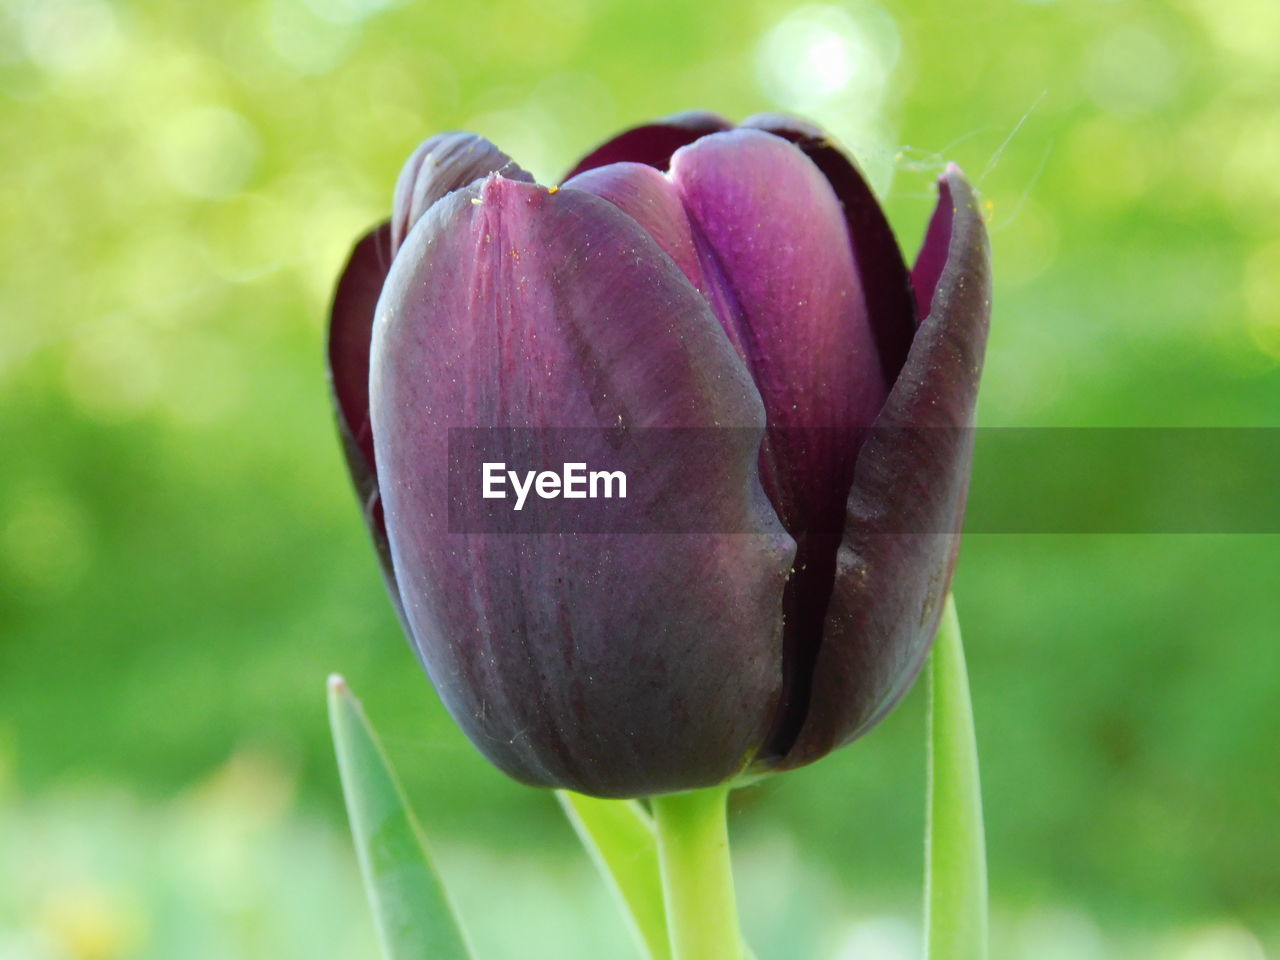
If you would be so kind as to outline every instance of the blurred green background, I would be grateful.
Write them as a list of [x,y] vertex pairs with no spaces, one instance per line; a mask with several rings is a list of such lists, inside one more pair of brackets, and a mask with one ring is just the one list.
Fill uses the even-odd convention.
[[[0,13],[0,763],[0,957],[6,960],[374,957],[375,948],[343,819],[324,712],[324,675],[344,671],[382,730],[485,957],[628,958],[631,946],[550,796],[513,784],[484,763],[444,715],[393,619],[341,462],[323,377],[322,338],[330,287],[353,238],[386,212],[400,162],[425,135],[459,126],[489,135],[547,183],[615,129],[690,106],[737,116],[772,108],[812,115],[854,148],[882,193],[908,250],[918,242],[943,160],[959,161],[987,199],[998,286],[980,421],[991,426],[1280,426],[1280,5],[1266,0],[1060,0],[1056,2],[901,0],[793,5],[773,0],[505,0],[464,4],[339,0],[2,0]],[[967,538],[956,587],[969,650],[987,799],[996,960],[1251,960],[1280,955],[1280,539],[1271,536],[982,536]],[[852,749],[736,796],[733,825],[745,925],[761,959],[902,960],[918,956],[923,788],[922,690]],[[975,485],[999,490],[979,462]]]

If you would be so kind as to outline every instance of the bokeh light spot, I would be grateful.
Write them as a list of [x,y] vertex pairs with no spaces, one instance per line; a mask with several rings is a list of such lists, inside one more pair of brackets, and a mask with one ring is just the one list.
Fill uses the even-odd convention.
[[896,917],[874,917],[854,922],[843,937],[835,955],[838,960],[861,960],[874,957],[878,960],[913,960],[921,954],[921,937],[917,928],[911,923]]
[[267,32],[272,49],[283,63],[302,74],[320,74],[332,69],[347,57],[354,45],[358,32],[353,25],[318,16],[311,10],[291,0],[274,0],[267,12]]
[[1184,937],[1170,954],[1171,960],[1266,960],[1266,954],[1260,942],[1249,930],[1235,924],[1225,923],[1198,930]]
[[134,955],[144,945],[145,933],[144,915],[132,898],[123,898],[101,887],[83,884],[56,892],[42,904],[39,917],[40,927],[54,946],[54,952],[49,956],[73,960],[115,960]]
[[201,224],[201,237],[204,256],[217,274],[228,281],[237,282],[252,280],[271,272],[283,265],[292,221],[290,213],[269,193],[241,193],[209,208]]
[[305,0],[306,6],[319,17],[337,24],[357,24],[376,14],[399,4],[400,0]]
[[[809,5],[789,13],[762,36],[756,51],[756,79],[767,97],[782,109],[812,118],[855,153],[872,186],[885,194],[894,173],[894,153],[885,127],[890,77],[901,55],[901,37],[895,21],[884,8],[870,1],[840,5]],[[895,96],[904,92],[901,84],[894,88]]]
[[1012,211],[994,207],[993,243],[997,267],[1003,283],[1019,286],[1029,283],[1038,277],[1053,263],[1058,251],[1059,241],[1058,230],[1053,217],[1034,199],[1026,197],[1014,202]]
[[164,404],[173,419],[181,426],[201,426],[227,419],[238,409],[244,397],[246,386],[242,363],[235,347],[223,339],[207,334],[188,334],[167,356],[167,361],[184,372],[182,377],[169,379],[165,385]]
[[125,420],[142,412],[153,402],[161,385],[161,360],[153,340],[139,324],[128,318],[97,318],[76,332],[66,361],[64,379],[68,394],[81,410],[89,416],[108,421]]
[[201,106],[182,111],[171,118],[161,133],[159,145],[160,160],[164,174],[169,183],[182,193],[201,198],[214,199],[235,194],[253,174],[260,152],[260,142],[255,129],[241,114],[221,106]]
[[1102,115],[1077,125],[1072,130],[1063,149],[1065,164],[1075,181],[1075,193],[1081,203],[1103,210],[1125,206],[1132,203],[1146,189],[1152,169],[1148,154],[1143,150],[1143,142],[1129,126],[1115,119]]
[[758,79],[769,97],[789,109],[804,110],[837,96],[854,92],[879,99],[888,77],[900,54],[900,39],[894,20],[880,7],[870,3],[845,6],[821,5],[803,7],[788,15],[765,34],[757,54]]
[[1250,336],[1256,347],[1273,360],[1280,362],[1280,240],[1266,246],[1254,253],[1246,264],[1243,281],[1243,292],[1247,310],[1247,325]]
[[1171,44],[1154,29],[1139,24],[1125,24],[1111,30],[1093,45],[1082,64],[1082,84],[1095,103],[1104,110],[1121,116],[1147,113],[1167,103],[1178,94],[1181,83],[1181,63]]
[[55,491],[47,489],[30,489],[8,498],[12,505],[0,530],[0,554],[7,572],[7,579],[23,590],[38,595],[61,595],[73,588],[84,573],[90,558],[89,521],[79,504]]
[[1108,954],[1103,937],[1095,921],[1085,913],[1069,907],[1048,907],[1035,910],[1023,917],[1017,927],[1017,940],[1021,948],[1015,955],[1035,958],[1039,960],[1106,960]]
[[122,34],[113,8],[100,0],[38,0],[20,8],[21,31],[25,47],[31,59],[41,67],[53,73],[67,75],[83,73],[108,65],[118,58],[122,45]]

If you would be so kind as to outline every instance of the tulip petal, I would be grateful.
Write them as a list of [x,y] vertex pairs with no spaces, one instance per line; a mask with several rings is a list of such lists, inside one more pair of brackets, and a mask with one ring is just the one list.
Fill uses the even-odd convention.
[[912,270],[911,283],[915,293],[918,315],[923,318],[929,314],[940,278],[949,258],[950,243],[954,227],[954,206],[951,198],[948,177],[942,177],[939,182],[939,201],[927,227],[925,238]]
[[706,289],[689,220],[677,190],[665,175],[653,167],[638,163],[622,162],[592,169],[567,180],[564,187],[583,190],[608,200],[641,225],[677,265],[693,285],[702,291]]
[[377,477],[369,412],[369,367],[371,336],[376,306],[392,261],[390,223],[384,222],[367,233],[357,242],[338,282],[330,314],[328,357],[330,385],[340,439],[364,517],[372,535],[387,586],[403,623],[403,614],[391,559]]
[[399,250],[409,232],[430,206],[450,192],[461,188],[493,172],[501,171],[506,178],[532,182],[532,176],[515,164],[510,157],[485,138],[469,132],[453,131],[434,135],[421,143],[404,165],[396,184],[391,225],[392,253]]
[[[756,465],[764,412],[752,380],[702,297],[636,222],[600,197],[569,188],[554,192],[494,175],[435,204],[407,241],[392,267],[375,321],[371,393],[374,436],[392,549],[415,642],[447,707],[478,748],[517,780],[602,796],[637,796],[705,786],[731,778],[751,760],[765,736],[779,693],[780,603],[794,547],[762,493]],[[610,463],[604,427],[655,428],[737,426],[728,455],[705,464],[663,463],[664,476],[681,487],[649,492],[666,500],[715,503],[732,534],[694,534],[457,532],[456,513],[475,503],[451,491],[439,465],[449,462],[451,428],[585,428],[604,467]],[[524,452],[539,453],[540,430],[532,429]]]
[[943,242],[947,255],[927,301],[931,308],[919,328],[906,363],[858,459],[823,642],[815,668],[810,709],[799,737],[780,765],[787,768],[803,765],[862,734],[880,720],[907,690],[926,657],[939,622],[957,554],[971,463],[975,408],[989,320],[991,283],[988,239],[975,194],[959,169],[952,165],[940,181],[940,205],[919,263],[927,266]]
[[814,658],[821,642],[822,620],[831,588],[842,518],[861,438],[878,414],[887,390],[843,211],[828,181],[802,151],[782,138],[757,130],[742,129],[708,136],[675,153],[670,174],[693,221],[716,312],[752,371],[767,411],[768,430],[761,454],[761,472],[766,491],[797,545],[797,561],[785,596],[784,702],[771,742],[789,744],[803,719]]
[[[766,488],[789,529],[803,529],[830,510],[842,508],[856,452],[843,443],[839,431],[869,427],[882,405],[886,390],[840,205],[825,178],[800,150],[780,138],[752,129],[710,135],[674,155],[670,176],[689,213],[717,316],[750,368],[765,405],[770,431],[761,459]],[[787,442],[787,429],[816,431],[799,459],[773,450],[771,444]]]
[[642,163],[666,171],[675,151],[706,135],[730,129],[733,125],[716,114],[700,111],[688,111],[630,129],[602,144],[582,159],[567,176],[566,180],[591,169],[613,163],[626,162]]
[[817,126],[800,119],[778,114],[759,114],[745,120],[741,126],[762,129],[795,143],[825,175],[843,206],[858,269],[863,281],[869,320],[875,335],[886,383],[894,382],[905,361],[917,324],[918,317],[903,255],[881,206],[863,175],[846,153]]

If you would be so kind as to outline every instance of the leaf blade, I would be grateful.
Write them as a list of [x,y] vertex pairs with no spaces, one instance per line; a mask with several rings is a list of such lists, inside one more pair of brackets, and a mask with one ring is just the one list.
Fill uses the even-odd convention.
[[444,886],[430,862],[423,836],[391,767],[359,703],[341,677],[332,676],[327,687],[331,728],[350,822],[366,891],[383,953],[387,960],[472,960],[472,954]]
[[653,960],[670,960],[670,946],[667,928],[656,835],[652,820],[637,801],[603,800],[559,789],[556,794],[565,814],[592,860],[606,880],[623,910],[634,937],[645,955]]

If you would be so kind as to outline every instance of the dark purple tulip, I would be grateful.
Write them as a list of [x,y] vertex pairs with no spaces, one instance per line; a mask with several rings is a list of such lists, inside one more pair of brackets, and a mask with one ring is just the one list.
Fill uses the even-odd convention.
[[[973,190],[954,165],[940,178],[940,199],[913,269],[908,271],[885,217],[857,168],[820,130],[791,118],[759,115],[736,128],[714,115],[684,114],[625,132],[587,155],[560,188],[541,187],[492,144],[471,134],[441,134],[425,142],[408,161],[397,186],[392,218],[359,241],[337,287],[330,329],[329,359],[341,437],[392,596],[444,703],[475,744],[498,766],[521,781],[612,797],[649,795],[713,785],[747,773],[805,765],[867,731],[903,696],[928,653],[954,566],[969,477],[973,418],[987,329],[990,293],[988,242]],[[451,428],[732,428],[710,467],[663,461],[652,468],[721,532],[458,532],[449,519],[459,500],[447,481]]]

